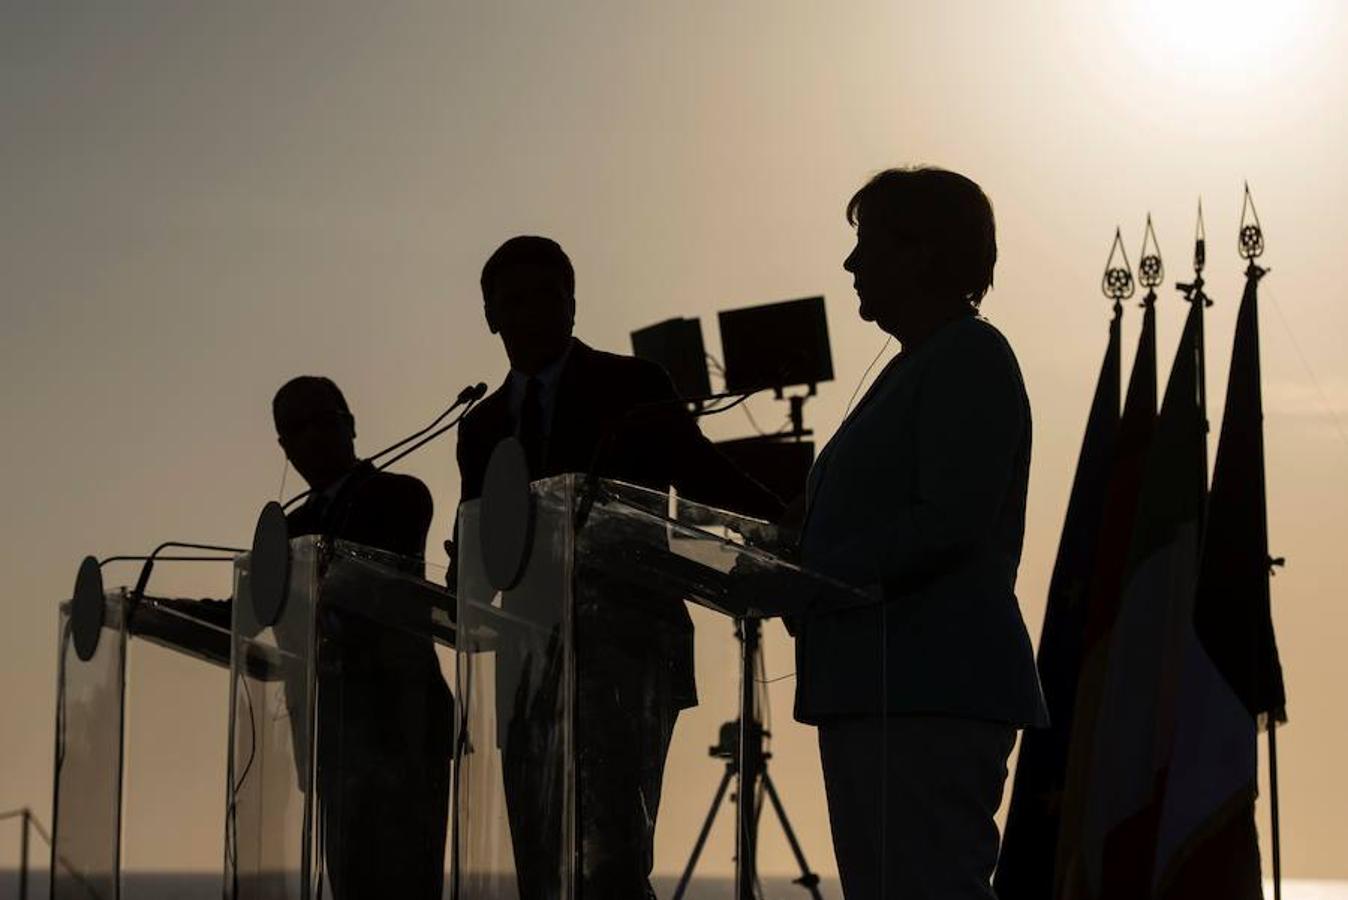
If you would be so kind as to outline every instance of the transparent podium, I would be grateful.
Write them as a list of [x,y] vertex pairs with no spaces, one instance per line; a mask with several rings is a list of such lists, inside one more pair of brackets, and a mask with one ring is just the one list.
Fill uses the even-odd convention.
[[[829,857],[820,776],[806,765],[797,766],[779,795],[762,773],[766,682],[757,651],[762,619],[802,613],[818,604],[864,604],[867,597],[803,571],[781,558],[776,530],[761,522],[625,484],[568,475],[532,483],[530,536],[513,584],[504,585],[483,559],[485,499],[464,503],[459,511],[457,692],[461,708],[455,767],[454,897],[477,900],[683,896],[700,853],[710,875],[736,882],[735,897],[756,888],[758,817],[770,801],[786,824],[782,805],[805,803],[812,821],[811,834],[789,839],[806,881],[813,879],[801,854]],[[758,803],[737,802],[735,817],[713,823],[731,778]]]
[[[224,732],[223,677],[229,664],[230,644],[225,605],[150,597],[135,602],[125,587],[103,592],[96,562],[87,560],[75,598],[60,605],[52,838],[52,898],[114,898],[122,895],[122,869],[142,870],[170,866],[181,858],[162,850],[155,829],[197,825],[203,815],[215,821],[223,772],[218,755],[180,760],[174,779],[187,786],[176,806],[166,810],[150,802],[160,760],[152,716],[133,717],[136,708],[175,720],[175,727],[198,733]],[[164,695],[165,678],[200,686],[217,680],[221,693],[216,699]],[[98,585],[90,596],[86,574]],[[134,779],[139,792],[123,790]]]
[[309,537],[291,540],[283,603],[260,602],[253,552],[236,565],[225,843],[225,896],[239,900],[383,897],[440,898],[445,880],[455,708],[442,671],[452,671],[453,595],[443,585],[445,570],[345,542]]

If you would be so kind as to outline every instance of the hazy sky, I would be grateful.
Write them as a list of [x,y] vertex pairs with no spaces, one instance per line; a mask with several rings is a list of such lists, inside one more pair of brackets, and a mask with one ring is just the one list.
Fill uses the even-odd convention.
[[[1342,691],[1348,676],[1344,511],[1348,510],[1348,325],[1341,268],[1348,226],[1346,23],[1336,1],[1068,3],[739,2],[526,4],[124,3],[104,6],[0,0],[0,358],[5,516],[0,532],[8,583],[0,641],[0,808],[29,804],[49,820],[57,609],[83,555],[143,552],[165,538],[246,544],[258,507],[278,493],[283,465],[268,415],[272,391],[293,373],[328,373],[347,391],[367,453],[426,422],[464,384],[503,377],[505,357],[482,323],[477,278],[484,257],[508,235],[530,231],[557,237],[577,265],[578,335],[599,347],[626,351],[629,331],[673,315],[700,315],[711,348],[717,348],[716,310],[819,293],[826,295],[838,378],[807,406],[807,421],[827,437],[882,339],[858,319],[843,260],[851,245],[843,204],[868,175],[890,165],[929,161],[965,172],[982,183],[997,209],[1001,259],[985,311],[1017,347],[1035,411],[1036,441],[1020,598],[1035,635],[1109,313],[1098,282],[1116,223],[1135,262],[1146,212],[1153,213],[1169,278],[1187,277],[1197,197],[1207,212],[1210,295],[1208,374],[1214,450],[1242,269],[1235,243],[1243,179],[1253,185],[1268,244],[1262,320],[1272,550],[1290,561],[1274,582],[1274,614],[1288,684],[1291,725],[1280,737],[1285,865],[1293,876],[1348,877],[1341,812],[1348,802]],[[133,668],[153,688],[133,711],[133,814],[160,822],[129,842],[129,862],[218,866],[226,678],[148,652]],[[818,774],[809,729],[788,729],[790,680],[776,685],[779,782],[818,866],[830,870],[820,796],[803,785]],[[700,813],[720,772],[704,754],[717,711],[680,724],[690,757],[669,827]],[[434,559],[458,498],[451,441],[406,462],[435,492]],[[151,591],[226,595],[224,570],[161,571]],[[1168,286],[1158,306],[1161,377],[1166,376],[1185,308]],[[748,420],[726,415],[708,426],[717,437],[748,434]],[[788,646],[774,636],[768,675],[790,673]],[[776,423],[785,410],[766,398],[752,405],[758,421]],[[1124,323],[1129,356],[1140,316],[1131,306]],[[660,866],[677,870],[683,850],[663,849]],[[0,832],[0,866],[18,844]],[[777,844],[767,868],[791,870]]]

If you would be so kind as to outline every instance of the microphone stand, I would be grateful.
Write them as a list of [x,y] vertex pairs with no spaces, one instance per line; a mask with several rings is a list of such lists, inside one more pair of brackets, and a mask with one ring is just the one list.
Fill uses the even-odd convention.
[[[364,461],[373,463],[379,458],[395,451],[414,441],[418,442],[402,452],[376,465],[377,470],[383,470],[456,426],[488,391],[485,383],[480,382],[461,391],[452,404],[433,420],[430,424],[408,436],[380,450]],[[311,494],[312,490],[308,489],[293,496],[282,504],[282,509],[287,510]],[[438,425],[458,407],[467,406],[460,415],[446,425],[437,429]]]
[[[463,389],[453,403],[424,428],[379,451],[367,459],[371,462],[406,445],[429,433],[452,412],[460,406],[467,404],[470,408],[485,396],[487,389],[486,383],[480,382]],[[466,409],[454,422],[429,437],[429,441],[458,422],[470,410]],[[381,470],[406,454],[402,454],[378,466]],[[407,452],[417,449],[413,446]]]
[[394,456],[378,464],[376,469],[383,470],[429,443],[457,426],[475,406],[477,401],[473,399],[459,416],[427,435],[416,443]]
[[[136,610],[142,601],[156,561],[162,551],[170,548],[211,551],[222,553],[240,554],[248,552],[245,548],[175,541],[168,541],[160,544],[148,556],[140,557],[144,562],[127,604],[127,622],[129,627]],[[232,557],[190,557],[194,561],[211,561],[232,559]],[[99,563],[100,568],[106,563],[118,560],[139,558],[119,556],[108,558]],[[178,557],[166,557],[178,561],[185,561],[190,558]]]
[[[680,398],[643,404],[634,407],[626,413],[611,420],[597,444],[586,472],[575,519],[574,531],[578,532],[584,527],[598,494],[599,482],[598,469],[608,448],[623,426],[647,416],[656,415],[692,403],[695,408],[687,414],[694,419],[727,411],[744,403],[761,389],[747,392],[720,393],[696,398]],[[724,405],[707,409],[702,408],[702,404],[717,400],[731,400]]]

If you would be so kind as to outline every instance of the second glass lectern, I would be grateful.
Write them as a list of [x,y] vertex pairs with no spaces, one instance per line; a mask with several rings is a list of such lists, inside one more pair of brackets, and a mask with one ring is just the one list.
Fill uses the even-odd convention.
[[232,651],[229,774],[226,802],[225,896],[237,900],[308,900],[320,897],[439,897],[445,876],[454,710],[443,671],[451,669],[453,594],[442,586],[445,570],[350,543],[305,536],[292,540],[275,603],[261,597],[258,549],[237,562]]
[[[764,680],[754,676],[759,620],[802,612],[810,603],[861,604],[867,599],[849,588],[804,572],[778,555],[776,530],[761,522],[625,484],[567,474],[529,486],[529,521],[518,570],[506,585],[483,557],[483,538],[498,534],[483,522],[491,496],[461,505],[459,515],[457,688],[461,710],[456,752],[455,897],[568,899],[573,897],[648,897],[652,871],[679,873],[690,852],[695,863],[712,822],[702,823],[719,772],[707,759],[716,721],[736,730],[724,759],[733,755],[740,785],[757,795],[766,784],[753,767],[762,763],[763,728],[754,702]],[[719,831],[733,843],[739,886],[755,881],[754,826]],[[758,811],[742,801],[738,808],[756,827]]]

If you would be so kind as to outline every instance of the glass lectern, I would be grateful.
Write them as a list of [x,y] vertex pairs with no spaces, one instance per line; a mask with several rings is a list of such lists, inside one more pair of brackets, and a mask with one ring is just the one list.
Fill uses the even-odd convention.
[[308,900],[320,897],[440,897],[445,873],[454,709],[442,669],[452,671],[453,595],[443,585],[445,570],[343,541],[307,537],[291,540],[288,590],[278,613],[254,603],[250,582],[250,556],[241,557],[236,567],[226,820],[225,896],[239,900]]
[[[175,862],[157,841],[143,837],[157,826],[198,825],[198,817],[218,815],[215,799],[222,774],[219,756],[179,759],[173,780],[196,788],[209,781],[209,809],[182,799],[172,811],[144,809],[123,788],[134,777],[140,794],[153,797],[164,749],[145,746],[153,737],[136,733],[136,724],[150,725],[154,715],[175,722],[174,727],[206,733],[224,728],[223,697],[189,697],[164,692],[164,682],[176,679],[193,685],[212,684],[209,668],[222,674],[229,661],[229,632],[225,605],[145,596],[136,604],[124,587],[104,593],[101,611],[94,593],[94,609],[75,610],[88,596],[60,604],[53,806],[52,893],[53,898],[115,898],[121,895],[123,868],[145,869],[170,866]],[[136,722],[130,711],[142,699],[153,715]]]
[[[773,789],[759,771],[765,732],[757,701],[766,680],[755,674],[760,620],[804,611],[811,603],[868,603],[849,588],[804,572],[781,558],[776,530],[764,523],[625,484],[567,475],[533,483],[531,541],[517,581],[500,591],[491,583],[482,555],[483,499],[461,505],[459,513],[457,693],[462,704],[456,758],[455,896],[465,898],[645,897],[651,888],[651,872],[690,872],[713,824],[706,805],[725,796],[725,782],[714,792],[722,761],[755,793]],[[754,880],[754,828],[728,827],[720,830],[721,860],[739,859],[737,879]],[[741,814],[759,815],[752,805],[739,804]]]

